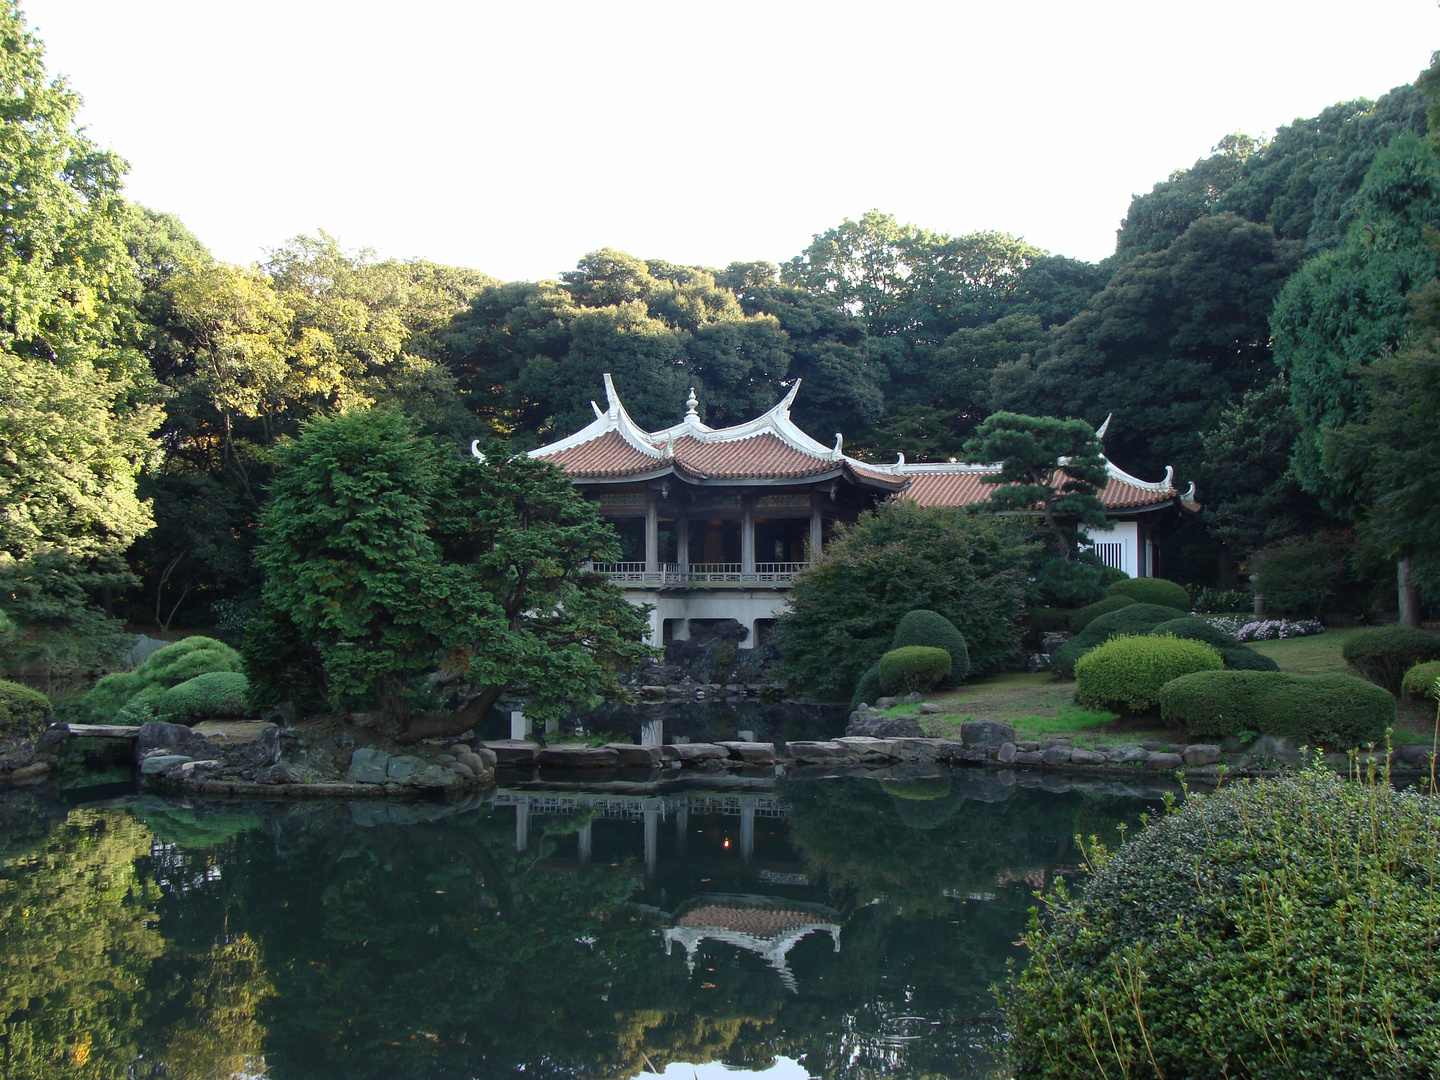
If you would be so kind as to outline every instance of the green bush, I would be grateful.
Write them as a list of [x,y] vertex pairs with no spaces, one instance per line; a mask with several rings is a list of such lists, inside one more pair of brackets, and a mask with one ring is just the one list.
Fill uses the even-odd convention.
[[1226,669],[1241,670],[1278,671],[1278,665],[1270,658],[1239,642],[1234,637],[1207,620],[1187,616],[1162,623],[1151,632],[1156,635],[1170,634],[1176,637],[1205,642],[1215,647],[1224,659]]
[[163,692],[198,675],[214,672],[241,672],[242,663],[239,653],[228,645],[211,638],[196,635],[159,649],[133,671],[108,675],[100,680],[82,702],[83,707],[98,721],[114,720],[124,710],[132,720],[145,705],[154,708]]
[[1082,706],[1140,713],[1155,707],[1164,684],[1180,676],[1196,672],[1222,670],[1223,661],[1217,649],[1205,642],[1167,636],[1117,636],[1091,650],[1075,664],[1076,700]]
[[927,646],[944,649],[951,657],[950,673],[943,685],[953,688],[963,682],[969,671],[969,659],[967,646],[963,636],[950,621],[933,611],[918,608],[904,615],[897,626],[891,645],[893,650],[909,646]]
[[1436,697],[1436,681],[1440,679],[1440,661],[1429,661],[1413,665],[1402,678],[1401,691],[1402,695],[1410,698]]
[[249,716],[250,712],[248,703],[249,681],[242,673],[220,671],[206,673],[180,683],[164,691],[153,708],[158,719],[178,723],[191,724],[208,719]]
[[15,682],[0,680],[0,736],[14,737],[31,735],[44,728],[49,722],[52,710],[50,701],[43,693]]
[[1253,553],[1249,565],[1250,583],[1255,594],[1264,597],[1268,609],[1276,613],[1307,615],[1318,618],[1323,610],[1329,610],[1356,581],[1350,566],[1354,556],[1354,539],[1348,533],[1323,531],[1314,535],[1291,538]]
[[1031,630],[1036,634],[1042,635],[1048,633],[1071,631],[1071,621],[1076,612],[1069,609],[1046,607],[1036,607],[1029,610],[1029,622]]
[[951,666],[950,654],[943,649],[925,646],[908,646],[886,652],[879,661],[879,678],[882,688],[889,694],[903,694],[931,689],[949,677]]
[[1030,955],[1000,995],[1009,1019],[1011,1067],[1017,1080],[1117,1077],[1272,1078],[1431,1077],[1440,1055],[1440,951],[1425,947],[1440,919],[1440,894],[1434,889],[1437,800],[1380,784],[1353,783],[1319,770],[1280,780],[1228,785],[1154,822],[1112,854],[1098,853],[1078,897],[1058,890],[1032,916],[1024,941]]
[[1404,674],[1417,663],[1440,660],[1440,635],[1418,629],[1396,626],[1386,626],[1353,631],[1344,639],[1342,650],[1344,659],[1371,681],[1386,688],[1393,694],[1399,694]]
[[1139,603],[1151,604],[1169,607],[1184,612],[1190,612],[1190,601],[1189,594],[1182,585],[1161,578],[1128,578],[1114,582],[1106,589],[1109,595],[1121,595],[1130,597]]
[[1050,656],[1053,670],[1065,677],[1073,677],[1075,662],[1092,649],[1112,637],[1122,634],[1148,634],[1154,627],[1177,617],[1173,608],[1137,602],[1098,616]]
[[1100,563],[1076,558],[1070,560],[1052,558],[1041,566],[1036,579],[1036,584],[1045,599],[1056,606],[1073,608],[1093,603],[1105,595],[1104,567]]
[[879,661],[875,661],[863,674],[858,682],[851,701],[851,709],[857,708],[861,702],[873,705],[878,698],[884,694],[879,677]]
[[1078,633],[1086,628],[1093,620],[1101,615],[1132,605],[1137,602],[1128,596],[1112,595],[1074,611],[1070,617],[1069,630],[1074,633]]
[[1292,738],[1301,744],[1342,749],[1384,742],[1386,729],[1394,726],[1396,711],[1395,699],[1381,688],[1349,674],[1294,675],[1280,672],[1226,671],[1185,675],[1165,685],[1158,696],[1163,720],[1184,726],[1192,737],[1222,740],[1245,731]]

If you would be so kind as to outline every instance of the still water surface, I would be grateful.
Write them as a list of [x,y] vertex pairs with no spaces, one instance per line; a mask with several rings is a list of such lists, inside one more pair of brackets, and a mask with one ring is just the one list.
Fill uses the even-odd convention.
[[467,806],[226,804],[125,797],[109,805],[75,805],[33,789],[0,798],[0,1052],[4,1076],[37,1080],[84,1077],[186,1080],[237,1076],[300,1080],[670,1077],[994,1077],[1002,1065],[1004,1033],[990,985],[1002,978],[1036,890],[1077,867],[1074,833],[1107,835],[1151,806],[1108,794],[1019,790],[1002,802],[977,801],[946,779],[908,783],[830,779],[780,781],[768,791],[628,796],[502,790]]

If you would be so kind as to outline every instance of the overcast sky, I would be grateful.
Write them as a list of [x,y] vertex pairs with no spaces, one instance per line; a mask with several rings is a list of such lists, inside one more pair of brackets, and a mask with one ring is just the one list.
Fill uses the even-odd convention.
[[1416,77],[1440,42],[1440,15],[1433,0],[1216,0],[1200,6],[1163,0],[882,2],[494,2],[490,0],[30,0],[23,4],[57,71],[83,94],[89,134],[130,160],[129,196],[177,215],[222,259],[247,263],[290,236],[323,228],[350,246],[474,267],[507,280],[552,277],[602,245],[691,265],[792,257],[821,231],[873,208],[952,235],[991,229],[1013,233],[1053,252],[1096,261],[1110,253],[1130,196],[1196,160],[1228,132],[1262,133],[1342,99],[1377,96]]

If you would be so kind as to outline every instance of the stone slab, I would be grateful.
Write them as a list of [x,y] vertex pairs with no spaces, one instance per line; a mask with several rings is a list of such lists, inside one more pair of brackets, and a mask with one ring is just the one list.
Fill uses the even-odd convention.
[[661,746],[620,743],[609,743],[605,748],[614,750],[621,765],[650,768],[660,766],[665,759]]
[[677,743],[675,744],[666,744],[660,748],[666,760],[679,761],[683,763],[707,760],[726,760],[732,755],[725,747],[711,743]]
[[722,742],[715,744],[726,749],[730,756],[748,764],[773,764],[776,758],[776,746],[772,743],[746,742]]
[[495,754],[497,765],[528,765],[534,763],[539,749],[538,744],[527,740],[491,740],[479,744],[477,752],[483,749]]
[[619,754],[611,747],[594,747],[582,744],[559,744],[541,748],[536,755],[536,763],[543,767],[562,768],[613,768],[620,763]]
[[388,778],[388,767],[390,755],[384,751],[373,748],[358,748],[352,754],[345,776],[346,781],[352,783],[360,783],[383,784]]

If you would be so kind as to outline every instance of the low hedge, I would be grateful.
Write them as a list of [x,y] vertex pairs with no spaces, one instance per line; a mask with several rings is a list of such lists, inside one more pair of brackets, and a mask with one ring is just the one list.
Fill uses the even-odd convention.
[[1159,625],[1151,632],[1156,635],[1170,634],[1176,637],[1205,642],[1215,647],[1220,653],[1228,670],[1279,671],[1278,664],[1272,659],[1239,642],[1234,637],[1207,620],[1186,616]]
[[897,626],[891,645],[892,649],[914,646],[926,646],[944,649],[951,657],[950,672],[943,684],[949,687],[958,686],[968,675],[970,665],[966,641],[962,634],[948,619],[933,610],[915,609],[903,616]]
[[250,683],[244,674],[232,672],[210,672],[185,681],[164,691],[154,707],[158,719],[176,723],[192,724],[209,719],[249,716],[250,712],[248,701]]
[[1023,940],[1030,955],[1000,994],[1010,1027],[1010,1074],[1020,1080],[1120,1077],[1431,1078],[1440,1055],[1440,950],[1426,947],[1440,918],[1440,895],[1433,887],[1436,799],[1375,784],[1354,783],[1317,770],[1280,780],[1227,785],[1156,820],[1109,855],[1098,854],[1078,896],[1058,891],[1032,911]]
[[951,670],[951,655],[943,649],[927,646],[908,646],[886,652],[880,659],[878,673],[881,686],[888,694],[900,694],[928,690],[947,679]]
[[858,708],[861,702],[873,705],[878,698],[884,693],[879,680],[879,661],[875,661],[862,675],[853,694],[851,704],[852,709]]
[[1403,676],[1401,686],[1402,695],[1409,698],[1436,697],[1436,683],[1440,678],[1440,661],[1429,661],[1414,665]]
[[1218,650],[1203,642],[1167,636],[1116,636],[1092,650],[1076,662],[1076,702],[1086,707],[1137,713],[1148,711],[1155,706],[1162,688],[1173,679],[1195,672],[1223,670],[1223,660]]
[[1130,597],[1138,603],[1160,605],[1184,612],[1190,612],[1190,597],[1184,587],[1176,583],[1160,578],[1127,578],[1109,585],[1107,591],[1109,595],[1121,595]]
[[49,723],[52,711],[50,700],[41,692],[12,681],[0,680],[0,736],[18,737],[37,733]]
[[1133,598],[1121,595],[1112,595],[1074,611],[1070,617],[1069,628],[1072,633],[1078,633],[1086,628],[1099,616],[1137,603]]
[[215,639],[196,634],[157,651],[132,671],[108,675],[100,679],[81,704],[96,719],[103,722],[112,721],[123,709],[134,719],[144,705],[154,706],[164,691],[198,675],[213,672],[241,672],[242,659],[235,649]]
[[1072,677],[1076,661],[1092,649],[1112,637],[1123,634],[1147,634],[1158,625],[1176,618],[1174,608],[1136,602],[1094,618],[1085,629],[1073,637],[1051,655],[1051,668],[1064,677]]
[[1395,725],[1396,700],[1382,688],[1349,674],[1295,675],[1281,672],[1213,671],[1185,675],[1165,684],[1158,697],[1164,721],[1184,726],[1191,737],[1220,741],[1246,731],[1290,738],[1303,745],[1343,749],[1384,742],[1386,729]]
[[1440,660],[1440,635],[1419,629],[1396,626],[1359,629],[1346,636],[1342,648],[1344,659],[1371,681],[1386,688],[1393,694],[1399,694],[1404,674],[1417,663]]

